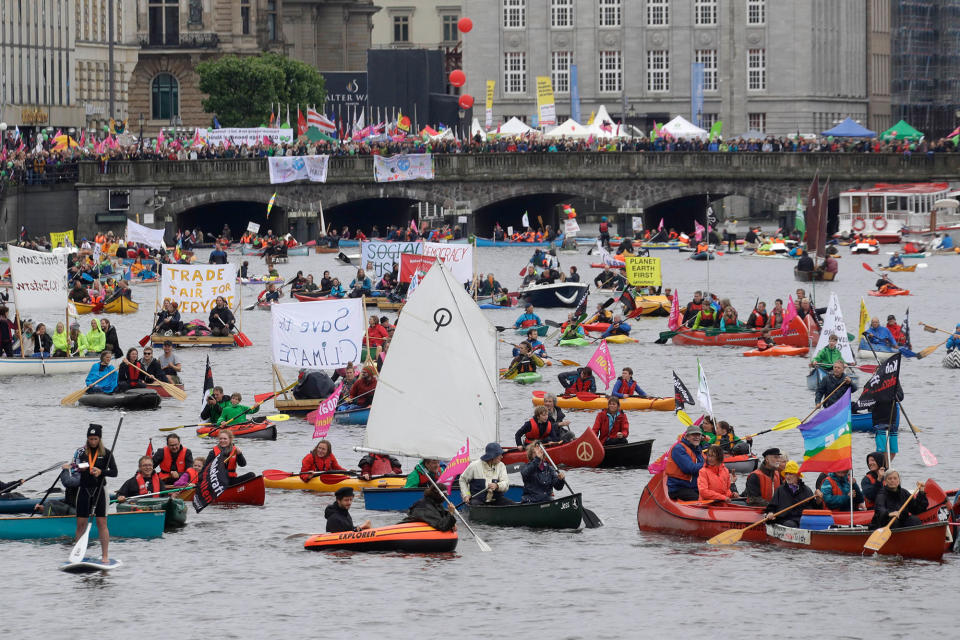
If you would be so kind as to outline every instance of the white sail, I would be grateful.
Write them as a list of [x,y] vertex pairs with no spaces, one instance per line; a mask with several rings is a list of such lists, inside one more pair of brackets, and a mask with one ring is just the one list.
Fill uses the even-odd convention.
[[439,261],[425,275],[403,308],[380,376],[366,429],[364,448],[404,456],[452,458],[469,437],[471,451],[482,451],[487,443],[498,440],[497,420],[499,405],[497,394],[498,371],[496,365],[497,333],[459,282]]
[[813,356],[829,344],[829,335],[834,334],[838,336],[838,347],[841,351],[844,361],[848,363],[855,363],[856,361],[851,349],[838,298],[836,293],[831,293],[829,302],[817,345]]

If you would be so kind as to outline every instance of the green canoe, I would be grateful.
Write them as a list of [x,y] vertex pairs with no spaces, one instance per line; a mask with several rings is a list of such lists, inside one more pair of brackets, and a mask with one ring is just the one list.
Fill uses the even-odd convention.
[[[34,517],[0,518],[0,539],[12,539],[16,540],[37,539],[74,538],[76,531],[76,516],[36,516]],[[161,537],[163,533],[165,514],[159,511],[141,511],[137,512],[108,514],[108,527],[111,538],[154,538]],[[92,519],[93,524],[91,534],[92,540],[98,536],[96,521]]]
[[542,376],[540,372],[528,372],[524,373],[518,373],[513,379],[513,381],[519,384],[532,384],[538,382],[542,380]]
[[187,514],[187,506],[183,500],[171,497],[152,497],[133,500],[132,502],[117,503],[117,511],[120,513],[136,511],[160,511],[165,513],[165,528],[179,527],[186,524]]
[[591,341],[585,338],[576,337],[578,338],[563,339],[559,341],[559,346],[585,346],[591,344]]
[[517,328],[515,333],[526,336],[531,329],[536,329],[538,336],[542,337],[547,335],[549,330],[549,326],[545,325],[540,325],[523,328]]
[[543,503],[519,503],[515,505],[496,506],[470,505],[468,512],[471,522],[482,523],[496,526],[564,529],[579,528],[582,518],[582,509],[581,494],[572,494]]

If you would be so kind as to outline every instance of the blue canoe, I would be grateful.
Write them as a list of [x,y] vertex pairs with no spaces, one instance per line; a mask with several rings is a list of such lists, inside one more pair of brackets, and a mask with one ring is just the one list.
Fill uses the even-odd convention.
[[[12,539],[16,540],[39,539],[73,538],[76,531],[76,516],[37,516],[33,517],[0,518],[0,539]],[[141,512],[113,513],[108,515],[108,526],[111,538],[155,538],[162,537],[166,515],[163,511],[143,511]],[[98,536],[96,521],[92,518],[91,540]]]
[[334,414],[334,421],[340,424],[355,425],[366,425],[369,418],[370,410],[369,408],[361,408],[357,409],[354,409],[342,411],[336,411]]
[[[404,511],[408,509],[423,496],[424,488],[373,488],[371,489],[363,489],[364,505],[367,510],[390,511]],[[521,486],[510,486],[506,493],[506,497],[516,502],[521,500],[523,490]],[[454,505],[459,505],[462,500],[462,496],[459,488],[456,484],[448,497]]]
[[39,499],[21,498],[14,499],[0,499],[0,513],[9,514],[31,513],[35,505],[39,503]]

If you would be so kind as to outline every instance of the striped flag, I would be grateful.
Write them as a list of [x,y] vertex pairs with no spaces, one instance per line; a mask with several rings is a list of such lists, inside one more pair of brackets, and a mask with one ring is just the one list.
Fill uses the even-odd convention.
[[266,214],[267,219],[268,219],[275,202],[277,195],[276,191],[271,197],[267,205]]
[[801,471],[835,472],[848,470],[852,467],[851,410],[851,392],[848,388],[843,397],[830,406],[822,410],[813,418],[799,426],[804,442],[804,461],[800,467]]
[[336,130],[334,123],[325,116],[312,108],[307,108],[307,121],[308,127],[314,127],[327,134],[333,134]]

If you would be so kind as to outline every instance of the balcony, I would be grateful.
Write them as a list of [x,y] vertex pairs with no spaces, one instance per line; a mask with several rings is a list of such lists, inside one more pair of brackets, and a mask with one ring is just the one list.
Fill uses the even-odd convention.
[[182,33],[178,35],[164,37],[157,34],[142,34],[138,36],[141,49],[146,50],[183,50],[200,49],[204,50],[215,49],[219,46],[219,38],[217,33]]

